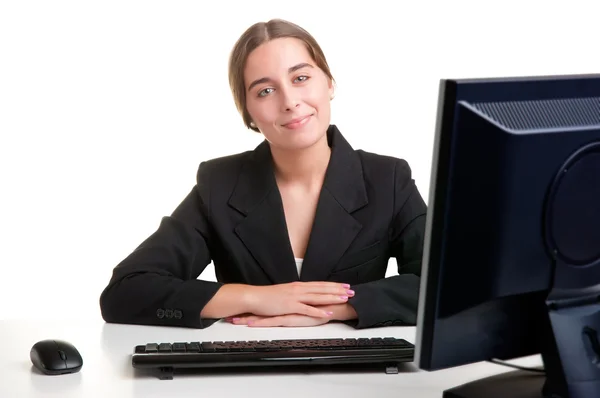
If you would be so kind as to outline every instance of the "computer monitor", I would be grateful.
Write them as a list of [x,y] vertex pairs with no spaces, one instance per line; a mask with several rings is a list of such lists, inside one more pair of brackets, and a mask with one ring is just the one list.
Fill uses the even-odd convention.
[[600,397],[600,144],[600,74],[494,79],[441,80],[440,90],[418,317],[415,362],[422,369],[431,371],[493,359],[504,360],[541,353],[546,375],[518,371],[469,383],[444,392],[444,397]]

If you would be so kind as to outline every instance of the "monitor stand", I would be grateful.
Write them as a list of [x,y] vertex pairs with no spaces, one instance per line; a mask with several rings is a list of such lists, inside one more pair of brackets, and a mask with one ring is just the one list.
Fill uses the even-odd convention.
[[473,381],[444,391],[442,398],[600,398],[600,296],[598,289],[573,291],[565,294],[566,289],[556,289],[551,291],[546,302],[547,316],[542,317],[540,340],[542,349],[541,356],[545,373],[534,372],[525,370],[513,371]]
[[450,389],[444,391],[443,398],[544,398],[542,391],[546,377],[543,373],[538,373],[527,371],[517,370],[481,379]]

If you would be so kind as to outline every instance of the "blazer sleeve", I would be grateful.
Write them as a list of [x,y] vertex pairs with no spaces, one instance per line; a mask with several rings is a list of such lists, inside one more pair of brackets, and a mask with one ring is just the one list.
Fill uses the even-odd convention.
[[203,162],[198,169],[196,185],[169,217],[163,217],[157,230],[144,241],[129,255],[114,268],[109,283],[100,295],[100,305],[102,317],[106,322],[115,323],[175,326],[197,328],[205,328],[214,323],[217,319],[201,319],[200,314],[203,308],[223,284],[196,279],[211,261],[209,249],[211,238],[211,230],[209,218],[210,196],[209,173]]
[[395,257],[398,267],[398,275],[353,286],[356,295],[348,301],[353,307],[357,313],[358,319],[346,323],[358,329],[373,327],[397,325],[415,325],[417,316],[420,281],[427,209],[426,205],[416,186],[411,174],[411,170],[407,162],[399,159],[395,167],[395,185],[394,214],[389,231],[389,237],[392,257]]

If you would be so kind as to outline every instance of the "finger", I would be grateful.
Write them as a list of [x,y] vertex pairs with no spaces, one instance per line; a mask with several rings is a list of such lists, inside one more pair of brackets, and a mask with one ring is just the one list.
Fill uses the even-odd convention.
[[249,323],[250,322],[262,319],[263,317],[252,315],[253,316],[249,316],[237,317],[232,319],[232,323],[238,325],[244,325]]
[[222,319],[227,322],[231,322],[236,318],[241,318],[250,316],[254,315],[251,313],[243,313],[239,314],[233,315],[226,317]]
[[346,303],[350,297],[347,295],[319,294],[307,294],[303,296],[298,300],[305,304],[314,305],[332,305]]
[[350,286],[349,284],[345,284],[332,282],[301,282],[300,287],[303,293],[329,294],[333,294],[344,295],[349,294]]
[[250,327],[271,327],[284,326],[286,317],[288,317],[285,315],[283,316],[279,316],[264,318],[249,322],[248,325]]
[[248,322],[248,317],[238,316],[240,317],[236,317],[232,318],[231,323],[236,324],[234,325],[244,324]]
[[338,282],[322,281],[312,281],[308,282],[299,282],[310,286],[324,287],[328,287],[332,286],[335,287],[350,288],[350,284]]
[[309,305],[301,304],[299,304],[297,308],[296,313],[313,317],[322,318],[330,318],[333,313],[332,311],[324,310],[313,307]]

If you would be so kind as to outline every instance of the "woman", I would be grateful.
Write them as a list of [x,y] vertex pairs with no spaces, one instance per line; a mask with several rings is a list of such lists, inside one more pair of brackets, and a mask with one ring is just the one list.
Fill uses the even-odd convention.
[[[253,150],[202,162],[197,172],[197,183],[171,216],[164,218],[157,230],[115,268],[110,282],[101,295],[100,304],[103,318],[108,322],[205,328],[219,319],[250,326],[314,326],[333,321],[343,321],[357,328],[391,325],[414,325],[416,318],[426,206],[417,189],[406,161],[353,149],[334,125],[330,125],[330,102],[333,97],[334,80],[320,47],[311,35],[296,25],[280,19],[253,25],[240,37],[231,54],[229,69],[229,81],[236,104],[246,126],[264,136],[265,140]],[[213,261],[218,282],[198,280],[200,273]],[[397,258],[399,275],[385,278],[389,257]]]

